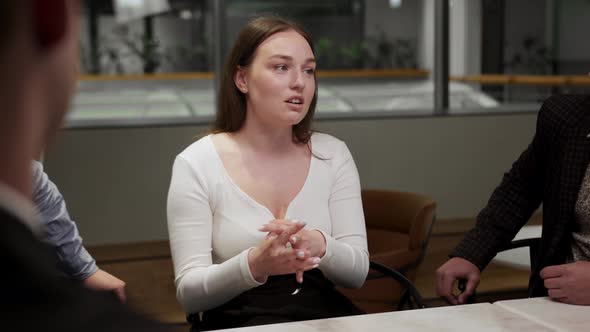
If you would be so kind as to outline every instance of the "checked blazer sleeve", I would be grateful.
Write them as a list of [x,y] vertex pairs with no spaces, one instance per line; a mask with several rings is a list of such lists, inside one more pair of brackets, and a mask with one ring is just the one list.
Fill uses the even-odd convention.
[[470,261],[482,271],[500,249],[511,241],[519,230],[528,220],[544,199],[544,192],[550,169],[549,165],[555,160],[554,155],[564,127],[566,121],[555,98],[550,98],[543,105],[538,115],[535,134],[533,140],[504,176],[501,183],[494,191],[486,206],[478,215],[476,226],[467,233],[465,237],[451,253],[450,257],[461,257]]

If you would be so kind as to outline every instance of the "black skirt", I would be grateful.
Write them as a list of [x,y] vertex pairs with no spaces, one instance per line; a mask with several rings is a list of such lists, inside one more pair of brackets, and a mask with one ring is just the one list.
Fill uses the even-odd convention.
[[265,284],[242,293],[228,302],[216,308],[204,312],[200,322],[197,315],[192,315],[193,326],[191,332],[259,325],[354,315],[364,314],[351,301],[335,289],[333,283],[326,278],[319,269],[314,269],[304,273],[304,280],[301,291],[295,295],[291,295],[298,286],[294,275],[270,276]]

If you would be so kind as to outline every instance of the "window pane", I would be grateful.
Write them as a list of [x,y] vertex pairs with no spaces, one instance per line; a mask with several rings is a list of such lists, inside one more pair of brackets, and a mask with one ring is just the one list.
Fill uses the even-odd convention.
[[[299,22],[308,30],[314,39],[318,64],[319,95],[318,114],[329,113],[343,115],[355,113],[431,114],[433,108],[434,2],[421,0],[392,1],[334,0],[317,1],[313,0],[290,1],[284,0],[226,0],[225,22],[226,26],[225,51],[229,50],[239,31],[250,19],[262,14],[274,13]],[[81,43],[81,65],[83,74],[100,76],[84,76],[70,116],[70,120],[111,119],[182,119],[188,116],[214,115],[213,73],[214,51],[213,29],[215,24],[210,0],[170,0],[170,11],[121,24],[116,21],[114,9],[110,1],[89,1],[85,7]]]
[[[587,93],[590,80],[586,77],[590,67],[590,48],[586,47],[582,33],[589,27],[587,18],[590,13],[590,2],[583,0],[452,0],[450,20],[451,59],[450,63],[451,85],[467,86],[487,100],[487,110],[512,110],[517,111],[536,110],[544,99],[553,94],[562,93]],[[471,104],[452,103],[451,107],[456,111],[470,111]]]
[[[180,122],[189,117],[214,114],[214,100],[212,76],[212,33],[211,11],[206,0],[184,1],[170,1],[168,11],[127,21],[123,23],[118,22],[111,1],[87,0],[84,8],[81,25],[82,29],[80,41],[82,79],[69,116],[70,124],[90,123],[121,124],[171,122]],[[149,6],[150,1],[144,3]]]
[[240,29],[252,18],[265,13],[273,13],[293,20],[303,25],[313,38],[318,66],[319,89],[318,114],[327,113],[345,114],[349,112],[385,112],[419,114],[433,111],[433,84],[431,78],[433,58],[433,23],[434,7],[431,1],[412,0],[396,1],[329,0],[325,1],[305,0],[296,1],[282,0],[227,0],[227,14],[228,50]]

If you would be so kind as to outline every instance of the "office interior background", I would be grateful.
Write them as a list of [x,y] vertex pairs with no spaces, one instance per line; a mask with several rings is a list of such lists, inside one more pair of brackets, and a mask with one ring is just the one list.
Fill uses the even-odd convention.
[[438,202],[437,223],[475,217],[503,175],[531,140],[535,130],[536,115],[544,98],[556,93],[587,93],[590,86],[590,43],[584,43],[590,11],[589,0],[374,0],[170,0],[166,12],[120,23],[116,16],[112,1],[87,0],[82,15],[82,33],[80,39],[80,84],[63,130],[44,156],[46,171],[59,187],[87,245],[166,240],[166,198],[174,156],[206,132],[214,115],[216,78],[237,33],[247,20],[263,13],[274,13],[300,22],[314,37],[318,67],[319,100],[315,129],[345,140],[355,158],[363,187],[417,192],[429,195]]

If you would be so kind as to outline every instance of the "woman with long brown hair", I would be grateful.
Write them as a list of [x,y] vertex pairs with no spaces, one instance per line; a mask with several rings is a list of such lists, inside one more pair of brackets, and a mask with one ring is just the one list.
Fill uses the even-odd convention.
[[335,290],[334,284],[346,287],[361,287],[366,277],[369,263],[358,173],[350,152],[343,142],[331,136],[312,132],[311,124],[317,100],[316,67],[312,41],[304,30],[296,24],[277,17],[261,17],[250,22],[239,34],[227,62],[219,95],[219,107],[212,134],[195,142],[178,155],[174,164],[168,199],[168,226],[176,279],[177,297],[188,313],[204,312],[200,328],[211,329],[340,316],[361,313],[351,302]]

